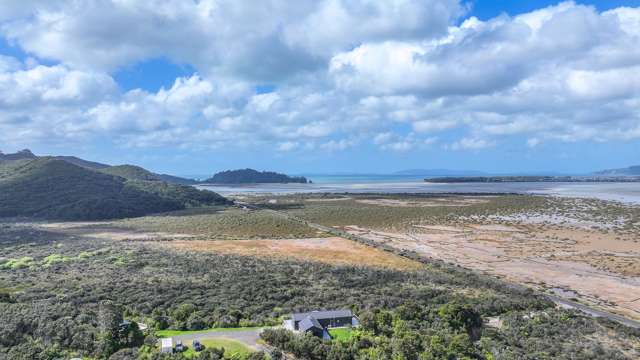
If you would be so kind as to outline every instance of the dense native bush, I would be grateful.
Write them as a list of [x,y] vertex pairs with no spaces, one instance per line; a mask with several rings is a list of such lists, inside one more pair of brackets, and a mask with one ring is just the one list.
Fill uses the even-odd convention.
[[182,209],[197,206],[228,204],[227,200],[214,192],[198,190],[193,187],[159,181],[132,180],[99,172],[72,164],[66,161],[49,158],[40,158],[33,160],[21,161],[17,164],[0,164],[0,217],[27,217],[68,220],[88,220],[122,218]]
[[[132,356],[138,347],[138,357],[167,358],[155,353],[155,340],[150,336],[141,348],[141,338],[133,329],[125,334],[115,330],[114,325],[124,318],[148,324],[154,329],[194,329],[279,324],[282,316],[294,311],[342,308],[351,308],[359,315],[363,325],[362,332],[349,343],[324,343],[315,339],[295,339],[295,350],[307,358],[374,359],[393,354],[399,359],[411,359],[410,353],[445,355],[455,352],[482,358],[488,352],[501,359],[525,357],[527,352],[539,354],[538,358],[567,358],[576,352],[587,358],[593,354],[621,358],[625,355],[598,342],[596,334],[614,332],[619,339],[633,339],[636,333],[624,333],[618,325],[602,324],[575,314],[567,320],[548,301],[526,290],[509,286],[497,280],[444,265],[406,272],[360,267],[334,266],[323,264],[188,252],[178,252],[158,246],[131,242],[115,242],[72,237],[21,227],[0,225],[0,314],[0,359],[49,359],[88,356],[99,358]],[[507,326],[500,331],[479,327],[479,319],[497,315],[503,317]],[[33,259],[20,267],[1,267],[12,260],[27,257]],[[549,313],[549,318],[527,318],[522,315]],[[560,339],[568,339],[571,345],[561,345]],[[544,347],[546,341],[557,342],[552,346]],[[282,350],[289,351],[287,345],[282,341]]]
[[[468,307],[457,304],[446,304],[437,309],[419,306],[403,306],[391,311],[383,310],[367,311],[361,314],[361,328],[354,330],[348,339],[325,341],[310,335],[297,335],[285,329],[266,329],[261,335],[264,341],[286,353],[292,354],[298,358],[315,360],[380,359],[433,360],[458,359],[618,359],[633,358],[637,351],[625,354],[599,342],[593,341],[593,337],[602,336],[620,326],[600,323],[572,312],[549,310],[535,314],[511,313],[505,317],[505,328],[501,331],[485,327],[478,320],[481,315]],[[623,330],[617,333],[617,341],[631,341],[632,337],[620,336]]]

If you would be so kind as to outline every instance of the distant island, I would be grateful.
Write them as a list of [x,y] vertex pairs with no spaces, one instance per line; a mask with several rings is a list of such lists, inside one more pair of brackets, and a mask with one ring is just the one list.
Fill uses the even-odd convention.
[[279,173],[268,171],[262,171],[262,172],[252,169],[248,169],[228,170],[217,173],[212,177],[204,181],[204,183],[223,184],[241,184],[264,183],[301,183],[305,184],[310,182],[304,177],[294,177]]
[[467,177],[437,177],[424,179],[425,182],[432,183],[502,183],[525,182],[640,182],[640,177],[616,176],[474,176],[476,177],[471,176]]
[[640,165],[634,165],[636,166],[631,166],[624,168],[603,170],[595,173],[596,175],[619,176],[640,176]]

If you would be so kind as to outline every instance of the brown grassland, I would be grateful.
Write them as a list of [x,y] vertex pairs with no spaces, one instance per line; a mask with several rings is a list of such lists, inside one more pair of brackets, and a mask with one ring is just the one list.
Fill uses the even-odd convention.
[[236,240],[232,241],[220,240],[177,240],[165,245],[182,250],[214,252],[216,253],[278,258],[327,263],[337,265],[349,265],[379,267],[397,270],[414,270],[422,268],[422,264],[379,249],[357,243],[353,241],[337,237],[327,237],[323,238],[291,239],[274,240],[270,239],[252,240]]

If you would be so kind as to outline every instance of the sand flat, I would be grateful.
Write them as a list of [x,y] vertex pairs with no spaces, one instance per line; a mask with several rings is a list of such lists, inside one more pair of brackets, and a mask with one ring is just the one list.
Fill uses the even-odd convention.
[[476,198],[457,198],[432,198],[415,200],[382,198],[376,199],[359,199],[355,201],[361,204],[381,206],[394,207],[447,207],[468,206],[476,204],[487,203],[489,200]]
[[356,226],[348,226],[343,229],[352,234],[401,249],[412,250],[425,255],[540,289],[558,288],[569,289],[583,301],[640,320],[640,245],[628,238],[607,232],[600,232],[579,228],[551,230],[532,226],[490,224],[467,224],[459,226],[415,226],[408,232],[377,231]]

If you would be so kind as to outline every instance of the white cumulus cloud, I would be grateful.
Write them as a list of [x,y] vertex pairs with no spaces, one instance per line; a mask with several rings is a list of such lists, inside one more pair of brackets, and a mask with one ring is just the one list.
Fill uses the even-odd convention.
[[[0,142],[7,143],[87,139],[106,136],[118,144],[146,146],[211,147],[229,146],[271,148],[282,151],[307,150],[345,151],[367,143],[392,152],[426,148],[440,139],[450,139],[446,149],[477,151],[502,144],[502,138],[518,136],[523,146],[542,146],[553,141],[638,141],[640,132],[640,8],[623,7],[602,12],[570,1],[515,16],[504,15],[484,21],[465,15],[465,2],[453,0],[347,0],[298,1],[270,0],[259,2],[223,0],[166,1],[102,0],[89,1],[59,0],[0,3],[0,35],[27,54],[24,59],[0,55]],[[193,75],[178,78],[167,88],[122,90],[113,78],[116,70],[158,57],[196,69]],[[256,86],[270,84],[271,92],[256,94]]]

